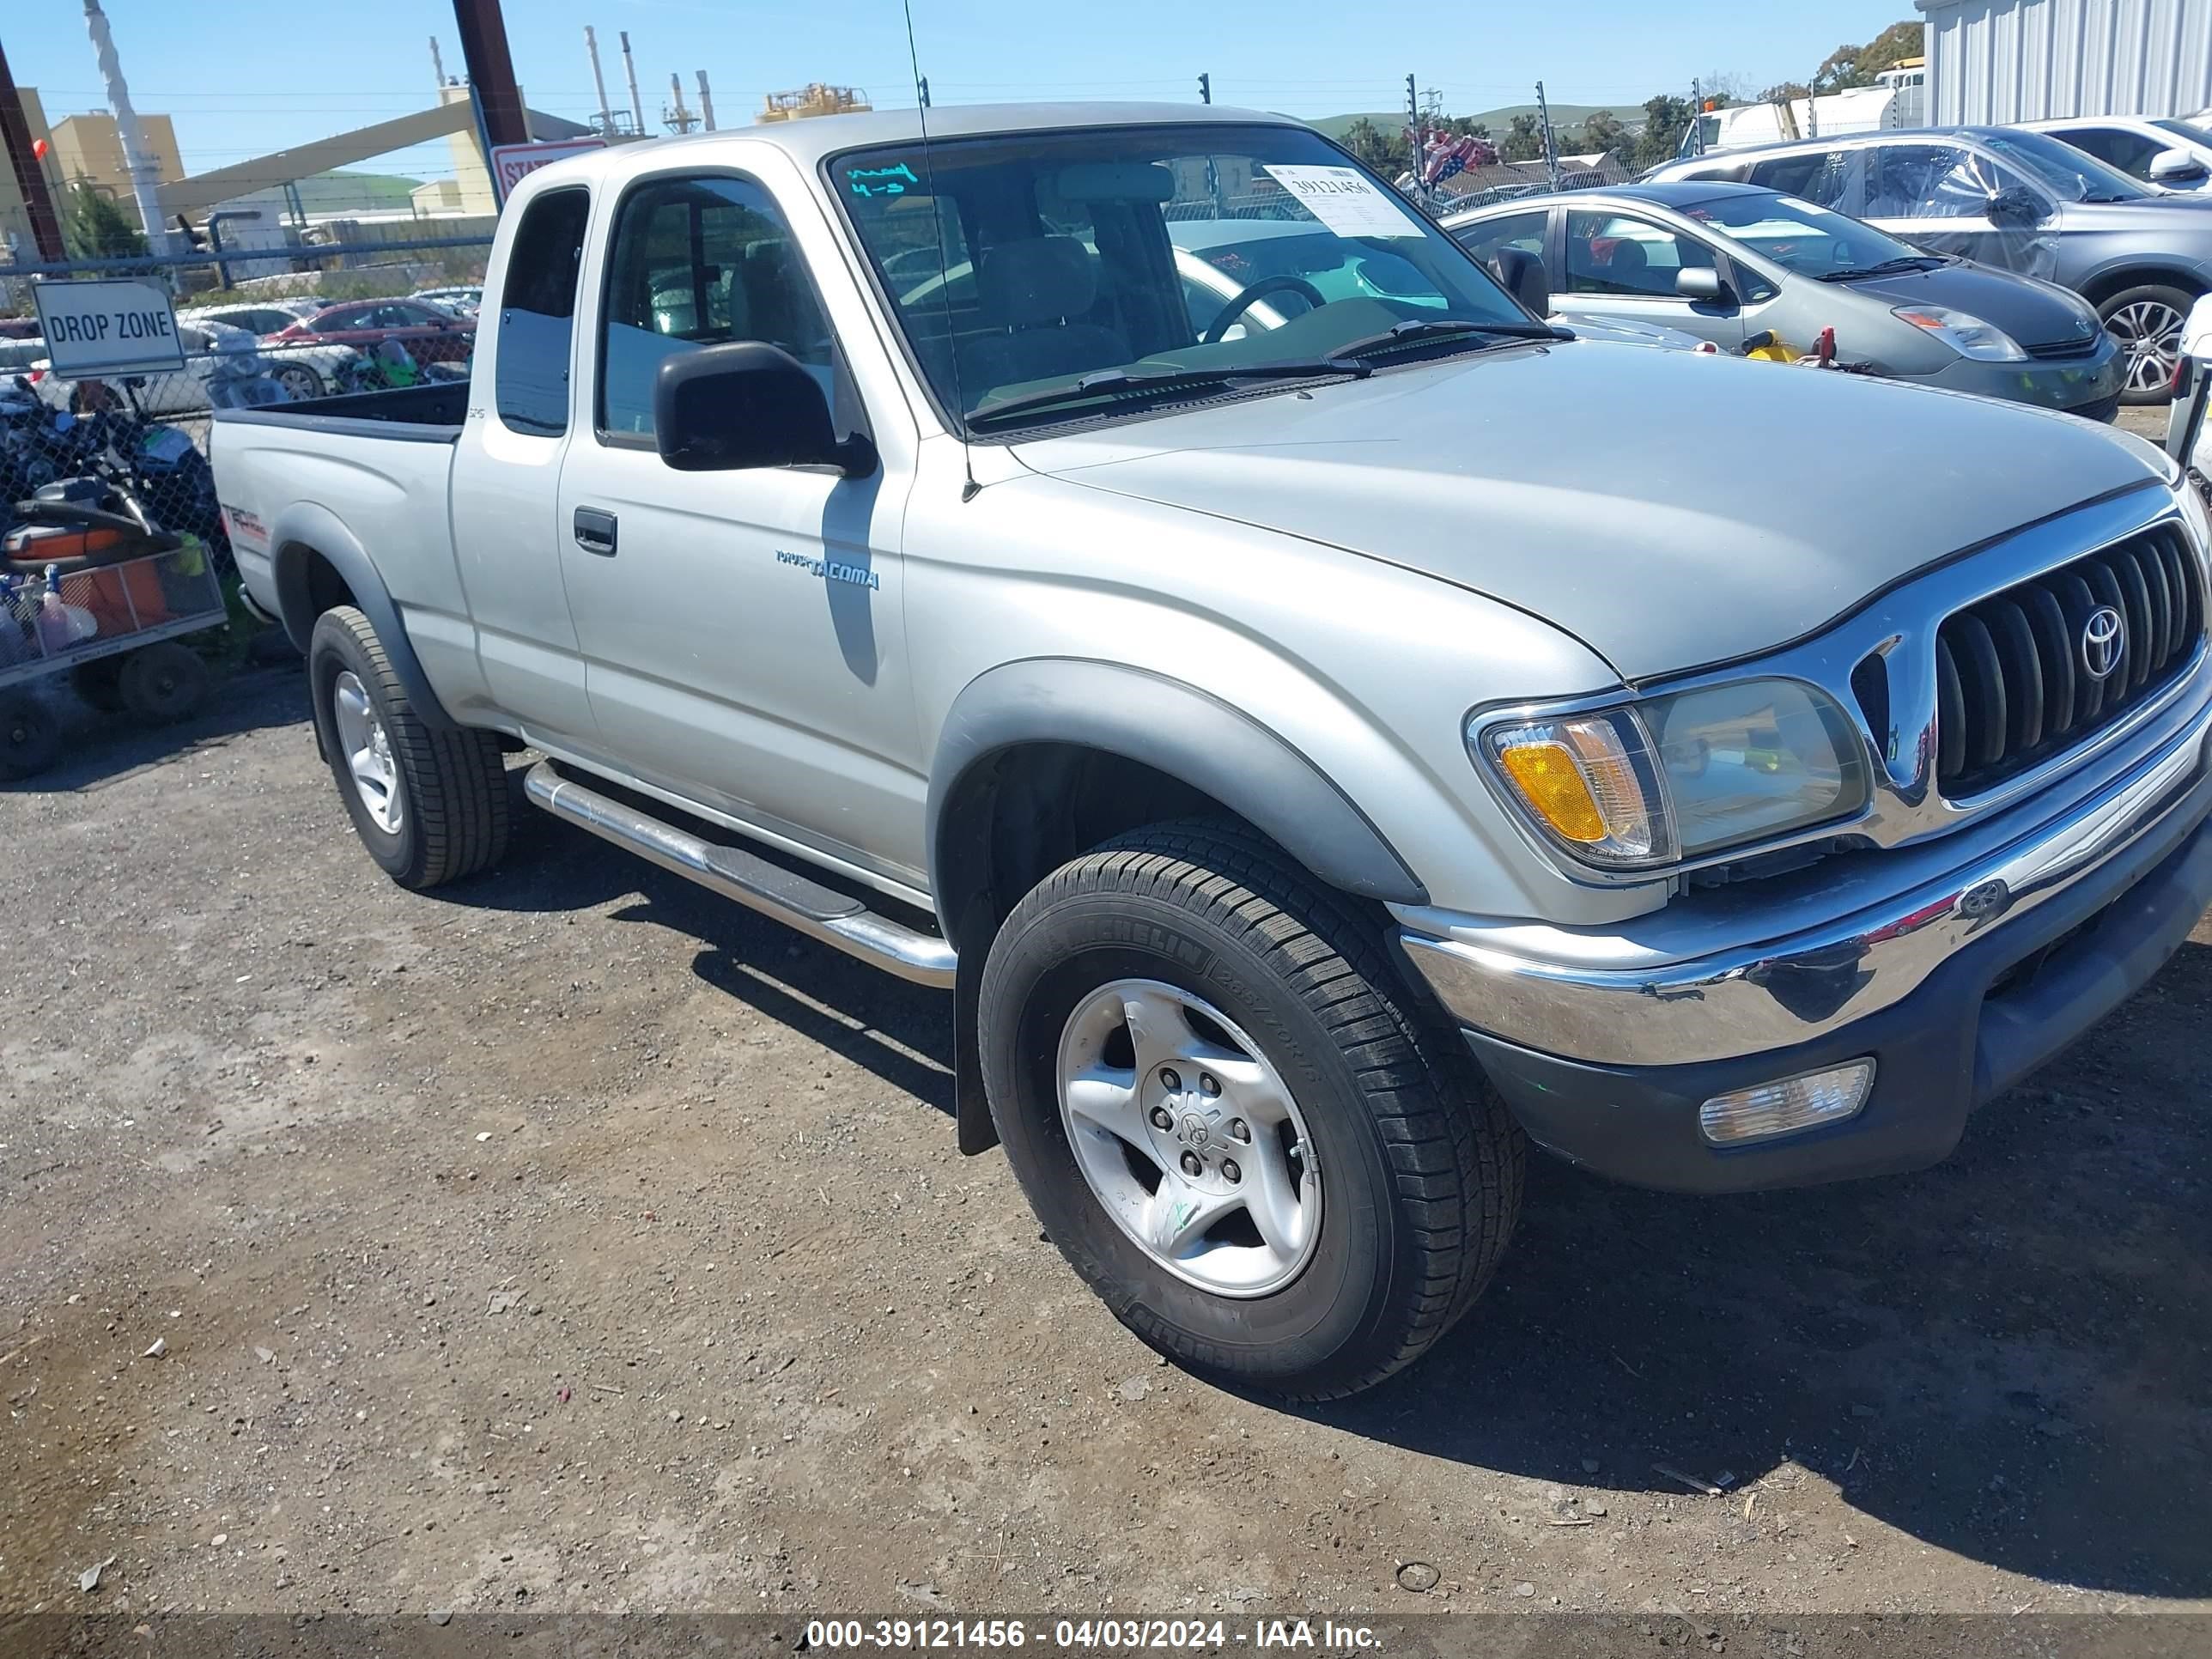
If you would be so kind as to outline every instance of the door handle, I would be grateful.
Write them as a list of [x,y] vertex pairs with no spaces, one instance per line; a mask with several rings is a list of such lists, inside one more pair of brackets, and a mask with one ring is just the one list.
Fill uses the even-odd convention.
[[617,551],[617,520],[614,514],[587,507],[578,507],[574,511],[573,523],[574,538],[579,546],[590,552],[605,556],[613,556]]

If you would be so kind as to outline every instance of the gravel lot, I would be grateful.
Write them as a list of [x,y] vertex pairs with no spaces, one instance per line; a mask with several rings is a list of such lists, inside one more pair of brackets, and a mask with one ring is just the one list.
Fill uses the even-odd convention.
[[1716,1201],[1638,1194],[1534,1159],[1522,1230],[1487,1300],[1424,1365],[1357,1402],[1294,1413],[1230,1396],[1157,1363],[1064,1271],[997,1155],[964,1161],[952,1149],[945,999],[880,977],[531,811],[502,872],[433,897],[398,890],[360,852],[311,744],[300,676],[281,667],[241,675],[194,725],[152,735],[84,714],[73,761],[0,797],[0,841],[11,848],[0,1046],[0,1612],[195,1609],[1428,1612],[2212,1610],[2212,1102],[2200,1053],[2212,991],[2212,924],[2144,994],[2057,1064],[1978,1117],[1954,1160],[1917,1177]]

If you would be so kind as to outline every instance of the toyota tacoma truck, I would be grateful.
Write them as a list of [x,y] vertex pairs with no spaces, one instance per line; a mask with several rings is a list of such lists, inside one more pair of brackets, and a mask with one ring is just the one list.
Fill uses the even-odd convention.
[[[1218,107],[1037,106],[865,114],[611,149],[531,173],[503,208],[471,380],[216,416],[212,459],[247,592],[306,652],[315,736],[367,850],[397,882],[424,890],[490,868],[508,837],[508,753],[535,755],[517,793],[542,810],[899,976],[948,989],[960,1146],[1003,1146],[1050,1240],[1133,1331],[1199,1371],[1299,1399],[1358,1390],[1421,1354],[1480,1294],[1514,1229],[1528,1140],[1608,1177],[1694,1193],[1768,1188],[1918,1169],[1950,1153],[1972,1114],[2112,1010],[2176,950],[2212,896],[2204,507],[2154,446],[2069,416],[1951,392],[1576,339],[1522,308],[1465,252],[1330,141],[1290,119]],[[1181,248],[1236,283],[1194,283]]]

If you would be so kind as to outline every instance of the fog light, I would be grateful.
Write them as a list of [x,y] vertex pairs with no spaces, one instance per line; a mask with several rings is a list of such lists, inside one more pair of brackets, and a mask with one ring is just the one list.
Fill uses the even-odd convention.
[[1732,1145],[1784,1134],[1848,1118],[1860,1110],[1871,1090],[1876,1063],[1871,1056],[1832,1068],[1762,1084],[1717,1096],[1705,1102],[1698,1113],[1702,1131],[1708,1140],[1721,1145]]

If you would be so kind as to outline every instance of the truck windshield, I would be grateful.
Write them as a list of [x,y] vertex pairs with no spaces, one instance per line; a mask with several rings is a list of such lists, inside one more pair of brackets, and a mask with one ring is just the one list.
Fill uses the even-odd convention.
[[[1000,433],[1049,422],[1138,412],[1171,390],[1177,400],[1225,392],[1295,383],[1288,366],[1305,362],[1324,375],[1329,354],[1356,343],[1373,367],[1511,343],[1511,335],[1468,326],[1389,331],[1407,321],[1485,325],[1528,331],[1531,321],[1464,251],[1382,183],[1310,131],[1290,126],[1206,124],[956,137],[848,155],[832,164],[830,179],[881,282],[915,358],[941,406],[962,425]],[[1085,377],[1097,377],[1095,392],[1073,392]]]

